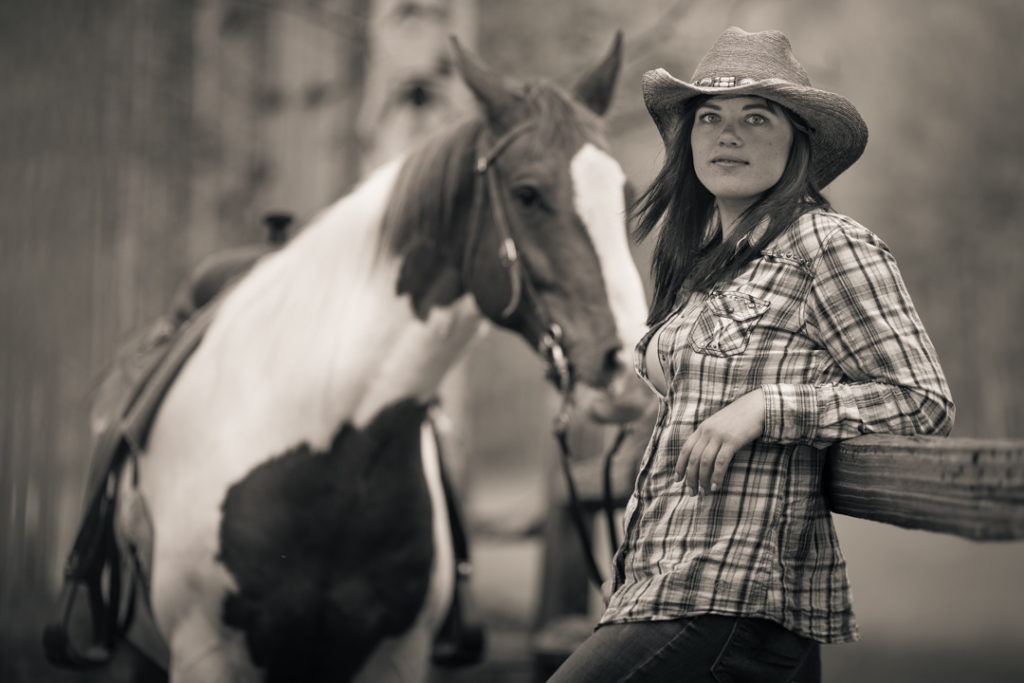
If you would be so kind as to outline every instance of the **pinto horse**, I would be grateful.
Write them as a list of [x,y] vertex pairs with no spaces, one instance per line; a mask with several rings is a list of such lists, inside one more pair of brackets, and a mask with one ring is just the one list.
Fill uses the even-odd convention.
[[284,247],[264,257],[219,299],[209,329],[166,393],[135,471],[122,475],[121,490],[134,489],[146,501],[154,532],[149,596],[156,626],[168,647],[170,681],[424,681],[429,672],[431,644],[451,601],[454,578],[452,544],[435,448],[424,425],[426,412],[444,374],[472,340],[492,323],[514,331],[552,363],[559,386],[577,385],[579,399],[598,420],[623,421],[639,414],[644,400],[624,355],[643,331],[646,312],[644,289],[628,249],[624,171],[607,152],[600,125],[619,69],[621,35],[609,54],[568,93],[549,83],[518,84],[506,79],[452,42],[457,69],[480,105],[481,114],[458,124],[365,179],[357,188],[318,215]]

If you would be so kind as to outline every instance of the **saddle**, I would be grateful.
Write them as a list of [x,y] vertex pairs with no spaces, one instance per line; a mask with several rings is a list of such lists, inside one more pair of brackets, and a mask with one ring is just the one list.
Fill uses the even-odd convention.
[[[119,349],[114,366],[103,379],[92,410],[93,449],[83,519],[65,565],[56,618],[44,627],[42,640],[45,656],[53,665],[71,669],[88,669],[110,663],[118,640],[125,636],[136,617],[137,593],[141,585],[144,599],[148,599],[147,581],[151,547],[137,547],[115,533],[115,516],[122,473],[144,449],[152,423],[167,391],[190,355],[198,346],[224,293],[260,258],[284,243],[290,216],[272,213],[264,219],[269,231],[268,243],[223,251],[202,262],[176,294],[169,312]],[[483,629],[469,613],[472,609],[468,594],[469,560],[466,540],[456,502],[441,468],[455,541],[457,576],[453,606],[435,643],[434,659],[439,665],[452,666],[475,663],[483,657]],[[135,536],[145,538],[151,528],[142,499],[134,507],[132,522],[146,531]]]

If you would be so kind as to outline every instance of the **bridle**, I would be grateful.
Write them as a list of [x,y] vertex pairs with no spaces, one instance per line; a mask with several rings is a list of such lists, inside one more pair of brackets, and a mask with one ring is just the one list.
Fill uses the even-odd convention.
[[[483,203],[485,195],[491,207],[492,218],[500,241],[498,260],[510,283],[510,297],[497,315],[499,322],[507,320],[517,313],[526,319],[526,329],[532,332],[538,352],[544,357],[563,397],[563,414],[570,408],[574,381],[570,364],[562,344],[563,330],[554,319],[522,263],[502,197],[495,162],[517,137],[537,126],[535,121],[527,120],[504,133],[485,151],[477,153],[474,166],[475,183],[474,202],[462,265],[463,282],[469,282],[469,270],[483,224]],[[521,311],[523,299],[529,299],[533,306]],[[483,147],[483,135],[477,137],[477,148]]]
[[[515,139],[536,125],[536,121],[528,120],[507,130],[487,150],[479,151],[483,146],[483,135],[478,135],[476,145],[478,150],[474,166],[475,184],[474,201],[462,264],[463,283],[468,283],[471,260],[483,223],[483,204],[485,193],[491,207],[493,221],[500,240],[498,259],[510,282],[510,297],[498,315],[499,321],[506,321],[518,312],[534,325],[537,350],[548,364],[550,374],[555,381],[562,399],[561,406],[554,420],[554,434],[560,448],[562,466],[570,501],[569,510],[580,541],[589,578],[601,593],[603,579],[597,565],[570,465],[571,455],[568,432],[575,379],[562,343],[563,331],[550,313],[519,257],[519,251],[502,199],[495,162]],[[611,490],[611,463],[629,431],[629,426],[623,425],[603,458],[604,478],[603,503],[612,551],[618,547]],[[519,311],[525,296],[534,304],[525,311]]]

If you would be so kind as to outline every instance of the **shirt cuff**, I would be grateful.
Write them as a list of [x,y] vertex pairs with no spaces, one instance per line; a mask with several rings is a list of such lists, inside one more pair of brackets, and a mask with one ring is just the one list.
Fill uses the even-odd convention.
[[818,430],[817,418],[818,408],[815,386],[808,384],[766,384],[761,387],[765,400],[765,424],[762,440],[773,443],[809,443],[814,441]]

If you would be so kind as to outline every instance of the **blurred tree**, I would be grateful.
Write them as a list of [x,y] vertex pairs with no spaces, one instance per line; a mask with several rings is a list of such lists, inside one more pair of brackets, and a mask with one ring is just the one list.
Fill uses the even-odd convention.
[[476,3],[469,0],[374,0],[371,4],[368,39],[369,47],[363,100],[358,116],[362,174],[398,156],[433,132],[472,111],[475,104],[452,67],[448,36],[457,36],[464,46],[473,47],[476,41]]
[[366,0],[277,1],[213,0],[201,2],[40,0],[0,3],[0,74],[5,84],[4,106],[0,110],[0,195],[6,208],[0,239],[0,317],[6,321],[0,340],[0,602],[0,681],[69,680],[74,675],[55,671],[43,662],[39,642],[43,619],[50,616],[64,558],[76,531],[89,461],[88,412],[90,394],[121,339],[161,314],[185,274],[212,250],[265,239],[260,215],[282,207],[303,218],[337,196],[359,176],[355,123],[364,66]]

